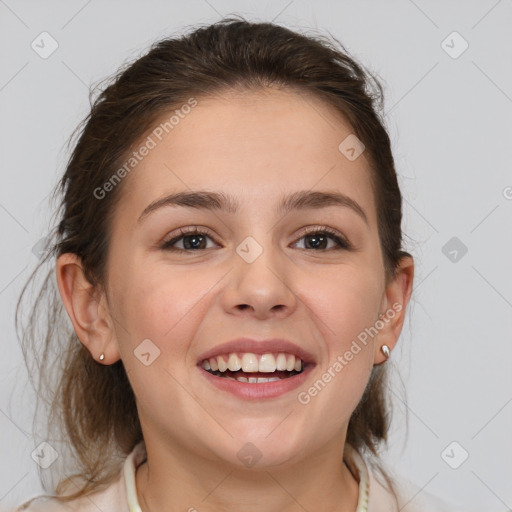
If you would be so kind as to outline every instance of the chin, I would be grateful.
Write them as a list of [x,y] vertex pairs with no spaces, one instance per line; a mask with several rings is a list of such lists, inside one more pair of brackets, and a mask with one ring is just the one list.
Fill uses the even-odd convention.
[[[215,450],[218,456],[223,458],[230,464],[243,468],[254,469],[270,469],[275,468],[284,469],[293,465],[304,453],[304,443],[294,439],[285,428],[279,435],[276,431],[269,435],[272,429],[260,429],[257,434],[253,432],[240,435],[235,435],[227,441],[229,445],[226,449],[221,451]],[[273,429],[277,423],[273,421]],[[227,458],[225,454],[229,454]]]

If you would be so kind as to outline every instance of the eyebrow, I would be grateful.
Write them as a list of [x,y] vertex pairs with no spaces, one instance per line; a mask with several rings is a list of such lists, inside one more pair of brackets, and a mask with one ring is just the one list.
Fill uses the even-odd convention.
[[[202,191],[184,191],[168,195],[149,204],[144,210],[138,219],[138,224],[156,210],[165,207],[181,207],[224,211],[234,215],[239,209],[240,203],[237,199],[222,192]],[[276,214],[284,214],[294,210],[313,209],[319,209],[334,206],[346,207],[352,210],[368,224],[368,219],[362,207],[353,199],[343,193],[327,191],[312,191],[304,190],[295,192],[289,195],[282,197],[275,211]]]

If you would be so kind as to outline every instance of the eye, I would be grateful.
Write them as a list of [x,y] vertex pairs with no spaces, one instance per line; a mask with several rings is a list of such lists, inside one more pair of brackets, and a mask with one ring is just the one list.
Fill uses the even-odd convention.
[[[191,228],[183,228],[179,230],[180,235],[173,238],[163,243],[162,249],[172,251],[193,251],[210,248],[212,247],[207,247],[206,239],[214,240],[206,231],[201,231],[196,227]],[[178,242],[182,243],[182,247],[174,247]]]
[[[313,249],[317,252],[331,250],[349,250],[353,247],[343,236],[331,228],[325,227],[317,227],[303,233],[299,240],[307,240],[303,247],[298,247],[305,250]],[[201,250],[212,248],[207,242],[208,239],[215,241],[211,235],[206,230],[202,230],[197,227],[192,227],[188,228],[181,228],[178,235],[163,243],[161,248],[164,250],[181,252],[190,251],[195,252]],[[334,242],[334,246],[329,247],[329,241]],[[176,247],[177,243],[181,243],[181,247]]]
[[[337,250],[351,250],[351,245],[342,235],[328,227],[319,227],[310,230],[303,234],[299,240],[303,239],[308,241],[302,249],[310,249],[308,248],[316,249],[316,252],[332,249]],[[335,246],[327,247],[330,240],[335,242]]]

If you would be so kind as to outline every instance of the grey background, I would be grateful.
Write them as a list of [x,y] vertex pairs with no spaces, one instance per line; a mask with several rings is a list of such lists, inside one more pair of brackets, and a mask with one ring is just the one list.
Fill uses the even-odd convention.
[[[391,447],[383,459],[393,468],[429,492],[462,505],[488,511],[512,510],[512,338],[512,174],[511,170],[512,104],[512,1],[316,1],[288,0],[269,2],[254,1],[194,0],[189,2],[76,0],[64,2],[0,0],[0,131],[0,224],[2,229],[0,260],[0,320],[2,333],[0,367],[0,508],[6,508],[39,492],[38,469],[30,454],[37,444],[31,434],[32,393],[26,386],[27,379],[13,324],[15,300],[37,260],[31,249],[47,233],[50,216],[46,199],[63,170],[67,154],[63,144],[88,110],[88,86],[113,73],[121,64],[143,52],[150,43],[200,23],[209,23],[236,12],[254,20],[271,20],[294,29],[329,31],[384,81],[388,123],[404,198],[406,247],[416,258],[415,287],[407,324],[390,361],[407,388],[407,407],[396,392]],[[40,57],[30,46],[46,30],[60,46],[47,60]],[[469,48],[456,59],[447,54],[461,49],[461,39],[447,38],[455,30],[468,42]],[[469,458],[455,470],[447,464],[460,461],[465,449]],[[404,409],[409,407],[409,423],[406,437]],[[467,246],[467,253],[461,257],[460,244]],[[455,246],[445,246],[455,236]]]

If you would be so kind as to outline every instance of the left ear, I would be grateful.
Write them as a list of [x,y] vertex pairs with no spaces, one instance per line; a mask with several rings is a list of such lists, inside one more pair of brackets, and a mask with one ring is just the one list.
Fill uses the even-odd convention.
[[387,345],[390,351],[392,351],[397,342],[404,323],[406,310],[412,293],[412,288],[414,273],[414,261],[412,256],[405,256],[401,259],[394,278],[387,284],[384,296],[381,305],[379,321],[378,327],[384,326],[379,331],[374,350],[374,364],[381,364],[387,359],[381,350],[382,345]]

